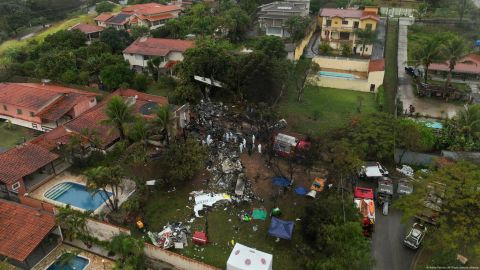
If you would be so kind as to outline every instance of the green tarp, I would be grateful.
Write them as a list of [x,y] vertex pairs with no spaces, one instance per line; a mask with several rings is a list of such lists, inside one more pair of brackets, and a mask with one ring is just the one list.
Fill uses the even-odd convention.
[[257,208],[256,207],[253,211],[252,216],[253,219],[265,220],[267,216],[267,213],[265,209]]

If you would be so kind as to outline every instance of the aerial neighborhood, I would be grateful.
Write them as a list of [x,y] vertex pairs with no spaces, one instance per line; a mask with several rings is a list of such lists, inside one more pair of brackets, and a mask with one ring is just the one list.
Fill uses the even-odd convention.
[[480,2],[476,0],[303,0],[266,1],[248,0],[161,1],[157,0],[0,0],[0,270],[32,269],[37,270],[173,269],[188,270],[344,270],[476,269],[480,267]]

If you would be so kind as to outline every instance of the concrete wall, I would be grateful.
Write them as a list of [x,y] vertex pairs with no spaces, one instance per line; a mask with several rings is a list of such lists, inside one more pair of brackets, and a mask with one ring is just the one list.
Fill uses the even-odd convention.
[[129,235],[131,234],[130,230],[110,224],[92,219],[87,219],[86,226],[88,231],[91,236],[93,236],[102,241],[109,241],[117,235],[121,234],[125,234]]
[[146,256],[151,259],[158,260],[168,263],[172,265],[181,270],[219,270],[221,269],[206,264],[186,257],[170,251],[162,249],[153,245],[146,243],[144,251]]
[[294,60],[297,61],[299,60],[306,46],[308,45],[311,38],[315,30],[315,26],[313,25],[308,32],[306,36],[303,40],[298,43],[295,49],[294,56]]
[[95,97],[85,97],[78,103],[73,107],[73,111],[70,113],[68,114],[74,118],[78,116],[87,110],[91,108],[97,104],[97,101]]
[[370,72],[368,75],[368,80],[369,88],[371,84],[374,84],[375,86],[375,91],[377,91],[379,86],[383,84],[384,76],[385,72],[383,71],[379,71],[375,72]]
[[[147,64],[148,60],[144,58],[144,56],[143,55],[131,54],[123,54],[125,60],[129,61],[130,66],[134,66],[147,67]],[[162,69],[168,61],[183,61],[184,58],[183,53],[179,52],[172,52],[167,55],[167,56],[163,57],[159,57],[164,61],[159,65]]]
[[352,59],[341,57],[316,56],[311,60],[316,63],[322,68],[340,69],[341,70],[350,71],[367,72],[368,70],[369,60],[359,59]]
[[367,80],[351,80],[339,78],[323,77],[316,76],[311,78],[310,78],[308,82],[314,85],[331,88],[345,89],[366,92],[370,92],[370,85],[369,85]]

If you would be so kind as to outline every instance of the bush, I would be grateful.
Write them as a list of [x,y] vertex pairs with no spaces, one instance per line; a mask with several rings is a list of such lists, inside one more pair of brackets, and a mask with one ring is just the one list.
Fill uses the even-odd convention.
[[133,85],[133,87],[139,91],[144,92],[145,92],[149,83],[149,79],[146,75],[142,73],[139,73],[134,76]]
[[329,55],[332,51],[332,49],[330,45],[326,42],[322,42],[319,46],[319,48],[318,48],[320,52],[326,55]]
[[378,87],[377,93],[375,99],[376,103],[378,107],[379,111],[383,111],[384,101],[384,89],[383,85],[382,85]]
[[342,44],[341,48],[341,52],[342,56],[350,56],[352,53],[352,47],[348,44]]
[[101,2],[96,4],[96,9],[97,13],[107,12],[111,12],[115,6],[115,5],[106,1]]

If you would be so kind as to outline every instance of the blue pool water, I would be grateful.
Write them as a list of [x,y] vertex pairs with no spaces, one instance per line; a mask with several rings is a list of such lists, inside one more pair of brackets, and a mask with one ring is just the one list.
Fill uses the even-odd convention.
[[443,128],[443,124],[441,122],[429,120],[418,120],[418,122],[420,122],[424,124],[427,127],[438,130]]
[[339,78],[350,79],[357,79],[358,77],[352,74],[344,73],[335,72],[325,71],[321,71],[318,73],[320,76],[331,77]]
[[72,260],[69,264],[69,265],[60,266],[58,262],[56,262],[49,266],[46,270],[81,270],[85,269],[88,264],[89,264],[89,260],[85,258],[78,256],[77,256],[72,259]]
[[[104,203],[107,198],[107,194],[102,191],[96,193],[92,193],[86,189],[86,186],[79,184],[71,182],[63,182],[53,187],[44,194],[45,197],[50,199],[77,207],[82,209],[94,211],[101,205]],[[108,192],[108,198],[113,194]]]

